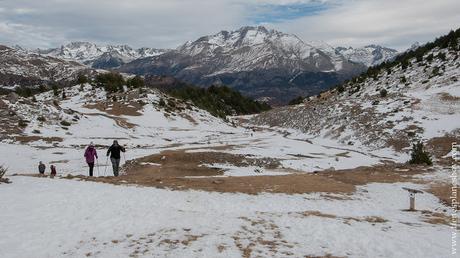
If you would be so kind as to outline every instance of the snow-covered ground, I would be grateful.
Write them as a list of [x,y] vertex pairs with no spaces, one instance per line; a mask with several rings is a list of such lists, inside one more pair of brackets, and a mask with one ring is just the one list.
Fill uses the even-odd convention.
[[[24,131],[25,136],[55,137],[62,141],[49,142],[40,138],[25,144],[10,140],[5,140],[0,143],[0,154],[5,158],[2,164],[9,168],[8,173],[37,173],[37,166],[39,161],[56,166],[59,174],[87,174],[87,166],[83,157],[84,149],[91,141],[95,143],[99,156],[96,166],[96,173],[101,174],[106,171],[108,161],[105,157],[107,148],[115,139],[127,148],[126,154],[122,156],[122,164],[127,160],[158,153],[164,150],[185,149],[190,152],[203,151],[213,151],[217,147],[224,147],[220,152],[249,155],[259,158],[267,158],[280,159],[283,167],[308,172],[333,168],[344,169],[376,164],[384,160],[399,162],[407,160],[407,155],[395,152],[390,149],[368,150],[362,145],[346,146],[331,139],[311,136],[292,130],[262,128],[256,131],[243,127],[236,127],[203,111],[196,109],[188,110],[175,116],[165,116],[165,111],[158,107],[159,98],[165,98],[159,92],[153,92],[140,99],[146,103],[139,112],[140,115],[111,115],[111,104],[104,110],[89,108],[87,104],[96,103],[105,100],[105,93],[99,89],[92,90],[87,84],[82,92],[77,86],[66,91],[67,99],[61,101],[58,108],[48,102],[54,98],[51,93],[45,93],[37,96],[38,106],[18,103],[12,104],[17,112],[22,115],[30,122]],[[72,124],[64,129],[60,122],[64,120]],[[40,121],[39,116],[46,117],[46,122]],[[227,175],[242,175],[242,173],[230,173]],[[132,123],[133,127],[125,126]],[[40,131],[39,135],[33,132]]]
[[[319,194],[290,195],[272,194],[251,195],[239,194],[225,194],[194,191],[176,191],[128,186],[121,186],[62,179],[51,179],[24,177],[13,177],[14,184],[0,186],[0,229],[0,244],[1,256],[10,258],[39,257],[126,257],[130,255],[134,257],[241,257],[248,254],[252,257],[296,257],[330,255],[344,257],[450,257],[451,232],[449,226],[425,223],[421,212],[402,212],[408,205],[407,193],[400,187],[405,186],[420,188],[424,186],[411,184],[372,184],[362,187],[347,200],[321,198]],[[449,209],[439,203],[437,198],[429,194],[417,196],[417,207],[422,210],[444,213]]]
[[[389,148],[370,149],[357,140],[352,146],[331,137],[312,135],[280,127],[272,128],[247,124],[236,126],[211,116],[208,112],[192,108],[176,112],[168,112],[159,105],[160,99],[169,101],[161,92],[151,91],[134,99],[145,103],[137,111],[117,110],[115,103],[106,100],[104,91],[86,85],[83,90],[76,86],[66,92],[67,98],[55,105],[51,92],[36,96],[37,103],[5,102],[29,122],[22,135],[11,135],[0,143],[0,155],[13,184],[0,184],[0,257],[200,257],[311,257],[330,255],[340,257],[446,257],[450,254],[451,228],[441,223],[426,222],[435,213],[442,218],[449,216],[452,211],[429,193],[417,196],[417,212],[406,212],[408,205],[407,193],[401,187],[424,189],[427,185],[408,183],[377,184],[358,185],[355,193],[348,195],[318,193],[293,195],[267,193],[256,195],[194,191],[175,191],[150,187],[122,186],[60,178],[53,179],[11,175],[15,173],[36,174],[38,161],[56,165],[60,175],[73,174],[86,175],[87,169],[83,156],[84,148],[93,140],[100,156],[95,175],[111,171],[106,165],[105,150],[115,138],[128,149],[121,162],[169,150],[183,149],[187,152],[222,152],[241,155],[255,159],[279,160],[282,168],[268,169],[251,165],[244,167],[229,163],[204,163],[201,165],[224,169],[223,177],[271,175],[275,181],[277,176],[288,173],[307,173],[319,170],[343,169],[374,165],[384,161],[405,162],[409,156]],[[118,100],[126,109],[135,108],[135,102]],[[13,137],[36,137],[22,143]],[[144,163],[150,166],[162,166],[158,163]],[[60,141],[48,141],[53,136]],[[71,125],[63,125],[61,121],[67,121]]]

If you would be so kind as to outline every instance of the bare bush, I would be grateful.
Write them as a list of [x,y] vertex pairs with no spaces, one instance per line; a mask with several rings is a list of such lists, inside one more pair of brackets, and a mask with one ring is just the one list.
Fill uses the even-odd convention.
[[0,183],[11,183],[8,178],[3,178],[3,177],[6,173],[7,172],[7,168],[2,165],[0,165]]

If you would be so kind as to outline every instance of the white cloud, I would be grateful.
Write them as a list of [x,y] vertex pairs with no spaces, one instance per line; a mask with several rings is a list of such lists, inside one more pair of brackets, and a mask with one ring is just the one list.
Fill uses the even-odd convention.
[[[56,0],[27,1],[23,0],[5,0],[0,2],[3,8],[8,10],[27,9],[27,13],[4,12],[0,13],[0,23],[36,27],[35,31],[30,35],[30,39],[24,41],[23,36],[5,35],[0,35],[0,42],[22,41],[17,44],[43,46],[60,44],[63,37],[66,41],[77,40],[86,40],[111,43],[126,43],[136,46],[167,47],[174,47],[187,39],[192,39],[202,34],[211,33],[224,29],[230,29],[243,25],[245,12],[244,4],[229,1],[199,0],[180,1],[182,0],[154,1],[141,0],[133,1],[111,0],[82,0],[76,1]],[[50,36],[47,41],[33,41]],[[27,32],[23,30],[18,30],[19,35]]]
[[344,45],[361,46],[372,43],[381,44],[402,49],[406,48],[416,41],[426,42],[432,40],[436,37],[446,33],[451,29],[457,29],[460,25],[460,2],[456,0],[441,0],[431,1],[409,0],[357,0],[353,1],[343,1],[344,4],[330,9],[317,15],[302,18],[272,25],[282,30],[297,34],[302,38],[312,40],[324,40],[334,45]]
[[426,41],[460,25],[460,5],[457,0],[422,1],[418,0],[304,0],[220,0],[136,0],[129,1],[121,0],[43,0],[39,1],[21,0],[0,0],[0,44],[18,44],[30,47],[49,47],[75,40],[83,40],[101,43],[125,43],[138,47],[142,46],[159,47],[175,47],[184,42],[205,35],[223,30],[232,30],[244,25],[251,25],[250,18],[258,5],[288,5],[312,2],[331,3],[333,7],[314,15],[269,25],[275,28],[298,35],[305,40],[324,40],[335,45],[361,45],[376,43],[401,48],[405,47],[415,41]]

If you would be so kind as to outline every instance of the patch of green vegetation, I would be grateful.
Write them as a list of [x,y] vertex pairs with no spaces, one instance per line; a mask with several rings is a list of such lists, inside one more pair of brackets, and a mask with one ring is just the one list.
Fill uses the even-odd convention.
[[165,107],[166,105],[166,104],[163,98],[161,98],[158,103],[159,106],[161,107]]
[[344,86],[343,85],[339,85],[337,88],[337,90],[339,93],[343,93],[345,90]]
[[17,89],[15,90],[18,95],[24,97],[31,97],[33,94],[32,89],[28,87],[17,87],[19,88],[15,88]]
[[224,118],[229,115],[243,115],[259,113],[270,109],[271,107],[267,104],[258,102],[244,96],[240,93],[226,86],[212,86],[208,88],[201,88],[190,86],[187,86],[169,91],[170,95],[179,99],[186,101],[191,101],[196,106],[207,111],[214,116]]
[[53,84],[52,86],[53,94],[56,98],[59,94],[59,86],[57,84]]
[[71,123],[65,120],[63,120],[59,123],[63,126],[67,126],[67,127],[71,125]]
[[432,73],[432,77],[434,77],[440,75],[441,75],[440,70],[440,68],[436,66],[435,68],[434,66]]
[[89,81],[87,77],[88,76],[86,76],[83,74],[79,74],[77,78],[77,84],[81,84],[88,83]]
[[128,87],[133,88],[139,88],[144,87],[145,83],[144,84],[144,79],[141,77],[136,75],[135,77],[127,79],[126,84]]
[[301,96],[299,96],[295,98],[290,101],[289,101],[288,105],[296,105],[300,104],[304,102],[305,98]]
[[403,75],[400,79],[400,83],[405,84],[407,81],[406,77],[404,76]]
[[112,72],[108,73],[98,74],[95,79],[95,82],[98,87],[103,87],[107,92],[111,93],[119,91],[123,91],[123,87],[126,83],[122,75],[118,73],[114,72]]
[[424,147],[422,142],[418,142],[412,145],[411,159],[409,161],[410,164],[423,164],[431,166],[433,164],[429,153],[424,150]]
[[21,120],[18,122],[18,126],[22,128],[27,127],[28,123],[29,122],[25,120]]

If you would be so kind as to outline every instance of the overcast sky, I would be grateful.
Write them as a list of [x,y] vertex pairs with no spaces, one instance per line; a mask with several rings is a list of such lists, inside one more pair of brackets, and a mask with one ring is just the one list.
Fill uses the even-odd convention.
[[460,0],[273,0],[82,0],[0,0],[0,44],[19,45],[31,48],[39,47],[43,48],[60,46],[71,41],[89,41],[97,43],[126,44],[136,47],[174,48],[188,40],[194,40],[201,36],[216,33],[222,30],[235,30],[244,25],[263,25],[270,28],[297,35],[304,40],[323,40],[335,46],[363,46],[369,44],[378,44],[403,50],[416,41],[425,42],[460,27]]

